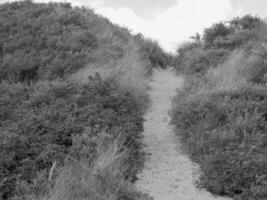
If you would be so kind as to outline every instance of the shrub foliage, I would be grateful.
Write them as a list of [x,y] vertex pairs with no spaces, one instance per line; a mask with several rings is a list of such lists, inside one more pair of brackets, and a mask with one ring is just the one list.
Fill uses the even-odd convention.
[[74,144],[74,138],[79,138],[86,132],[90,142],[87,147],[90,151],[85,153],[92,158],[91,163],[96,156],[96,144],[93,138],[104,132],[112,138],[118,138],[121,131],[126,135],[125,141],[131,141],[131,145],[135,147],[130,154],[136,161],[131,163],[131,167],[127,171],[127,178],[133,181],[136,170],[140,167],[142,155],[140,149],[140,145],[137,141],[142,130],[142,116],[135,100],[130,92],[119,88],[115,79],[103,80],[98,76],[91,79],[85,84],[77,84],[62,82],[56,82],[52,83],[44,82],[33,86],[17,85],[1,85],[1,143],[0,147],[1,151],[0,161],[1,183],[0,188],[2,199],[7,199],[15,195],[21,195],[29,192],[18,189],[21,185],[26,184],[30,187],[35,187],[34,181],[38,174],[47,172],[55,161],[60,165],[64,165],[65,157],[69,155]]
[[[0,199],[55,199],[59,200],[90,199],[94,200],[103,199],[139,199],[144,197],[130,184],[135,180],[137,171],[142,167],[143,159],[142,147],[139,140],[143,129],[143,120],[142,115],[147,104],[146,86],[142,81],[145,77],[146,67],[151,67],[157,57],[149,55],[154,52],[146,50],[129,31],[112,24],[106,19],[97,15],[91,10],[77,7],[73,8],[67,3],[37,3],[27,0],[0,5]],[[100,74],[90,76],[86,81],[82,80],[76,75],[78,71],[87,77],[91,69],[100,68]],[[106,69],[117,66],[118,71]],[[121,80],[122,74],[131,78]],[[150,49],[159,47],[151,43]],[[140,73],[133,73],[137,66]],[[135,82],[139,82],[138,87],[133,86]],[[139,74],[139,80],[133,80]]]
[[195,162],[199,163],[203,173],[198,181],[199,185],[218,195],[226,195],[232,197],[236,200],[263,200],[267,198],[267,133],[267,102],[266,71],[267,67],[266,56],[266,38],[262,37],[267,31],[265,21],[253,16],[248,15],[241,18],[236,18],[226,23],[218,23],[205,30],[203,38],[190,43],[180,48],[176,59],[177,70],[186,74],[187,82],[183,92],[178,93],[173,102],[172,121],[183,144],[185,150]]

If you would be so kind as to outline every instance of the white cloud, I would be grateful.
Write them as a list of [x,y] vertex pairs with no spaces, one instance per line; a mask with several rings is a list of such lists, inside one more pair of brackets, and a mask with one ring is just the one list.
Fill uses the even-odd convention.
[[104,7],[98,3],[99,6],[94,7],[97,13],[107,17],[113,22],[129,28],[135,33],[141,32],[147,37],[157,39],[164,48],[169,51],[174,51],[178,44],[187,39],[192,35],[203,30],[203,28],[208,27],[214,23],[229,18],[233,13],[233,9],[230,0],[177,0],[176,4],[161,13],[157,13],[156,17],[152,20],[147,20],[138,16],[133,10],[125,7],[118,8],[112,7]]

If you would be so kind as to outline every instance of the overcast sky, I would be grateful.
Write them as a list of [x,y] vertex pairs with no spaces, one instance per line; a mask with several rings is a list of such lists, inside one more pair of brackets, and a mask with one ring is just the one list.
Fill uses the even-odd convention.
[[[186,40],[197,32],[202,32],[203,28],[208,27],[214,23],[219,21],[223,21],[231,18],[235,16],[241,16],[248,13],[266,18],[267,16],[267,0],[67,0],[73,3],[73,5],[86,6],[94,8],[95,12],[108,18],[113,22],[126,27],[134,33],[142,32],[147,37],[148,37],[158,40],[165,50],[170,51],[174,51],[180,43]],[[38,1],[46,2],[50,0],[35,0]],[[1,4],[7,0],[0,0]],[[57,2],[62,0],[53,0]]]

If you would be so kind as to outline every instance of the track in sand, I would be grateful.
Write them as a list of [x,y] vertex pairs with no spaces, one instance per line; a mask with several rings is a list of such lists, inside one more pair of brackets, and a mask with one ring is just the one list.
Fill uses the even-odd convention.
[[219,197],[215,197],[207,191],[198,189],[194,183],[198,174],[198,166],[191,161],[181,150],[179,143],[174,135],[173,127],[169,125],[170,119],[168,112],[171,107],[171,97],[174,96],[177,89],[181,89],[183,85],[183,78],[175,76],[175,73],[170,69],[165,70],[155,70],[150,83],[150,90],[149,92],[152,103],[151,107],[145,116],[144,133],[144,137],[145,151],[149,154],[143,170],[138,176],[139,179],[136,183],[137,188],[147,193],[156,200],[226,200],[226,198]]

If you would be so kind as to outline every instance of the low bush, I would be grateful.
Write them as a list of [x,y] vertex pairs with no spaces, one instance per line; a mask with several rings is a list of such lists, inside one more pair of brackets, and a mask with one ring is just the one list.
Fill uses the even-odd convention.
[[[156,43],[145,40],[143,44],[127,30],[111,23],[107,19],[97,15],[92,10],[81,7],[73,7],[68,3],[35,3],[29,0],[0,4],[0,199],[52,199],[123,199],[148,199],[134,188],[132,183],[136,178],[136,173],[143,165],[143,154],[140,139],[143,126],[143,120],[142,116],[148,104],[147,87],[147,77],[152,73],[152,68],[157,66],[166,67],[166,55]],[[102,143],[98,140],[104,135],[108,143]],[[91,186],[96,185],[96,191]],[[110,147],[113,153],[109,154]]]
[[175,64],[177,71],[181,72],[187,75],[197,74],[202,75],[206,73],[209,68],[214,68],[218,66],[220,64],[227,58],[229,51],[224,49],[213,49],[205,50],[204,47],[199,44],[190,44],[190,43],[183,46],[178,50],[178,54],[175,60]]
[[[262,200],[267,199],[267,125],[267,119],[266,56],[266,41],[261,36],[265,29],[266,25],[262,20],[249,16],[235,19],[228,24],[218,24],[206,30],[204,40],[191,44],[189,48],[182,47],[178,52],[177,58],[180,65],[176,69],[186,75],[187,80],[183,91],[179,92],[173,101],[172,122],[175,126],[177,135],[180,139],[185,151],[195,162],[199,164],[202,172],[197,182],[199,186],[205,188],[214,194],[229,196],[236,200]],[[208,57],[209,52],[215,50],[223,53],[218,54],[218,59],[214,56]],[[231,47],[229,41],[240,36],[242,43],[237,44],[236,39]],[[242,36],[252,34],[251,39]],[[215,58],[214,63],[210,62],[212,57]],[[227,43],[224,47],[223,42]]]
[[267,161],[266,153],[267,151],[267,137],[266,133],[267,129],[267,92],[266,88],[246,88],[236,91],[223,91],[216,93],[197,95],[183,98],[177,97],[172,115],[173,120],[172,123],[176,124],[177,133],[185,145],[185,150],[190,154],[192,159],[200,164],[203,174],[199,181],[200,185],[206,188],[213,193],[221,195],[226,195],[240,199],[251,199],[253,195],[258,199],[265,199],[267,194],[266,186],[267,182]]
[[[6,109],[1,110],[1,150],[0,163],[1,179],[0,190],[2,199],[9,199],[14,196],[20,197],[35,191],[40,191],[35,188],[41,187],[36,182],[36,177],[40,174],[46,174],[56,160],[58,167],[65,165],[65,159],[69,155],[74,143],[74,138],[79,137],[86,131],[91,141],[86,153],[94,160],[96,157],[96,152],[95,148],[97,144],[92,138],[97,137],[101,132],[106,132],[109,137],[115,139],[123,132],[125,136],[126,144],[131,143],[131,159],[128,163],[131,167],[126,168],[127,173],[124,178],[130,181],[135,180],[135,174],[142,164],[142,156],[141,145],[138,141],[142,128],[143,121],[142,116],[143,111],[141,111],[135,99],[131,93],[125,89],[120,88],[115,78],[110,78],[107,80],[102,80],[99,75],[93,78],[90,78],[87,84],[78,84],[69,82],[49,82],[39,83],[33,86],[19,85],[15,84],[8,88],[4,83],[0,87],[2,91],[0,99],[1,107]],[[6,106],[9,101],[10,107]],[[28,185],[23,189],[21,186]],[[78,140],[82,143],[86,141]]]

